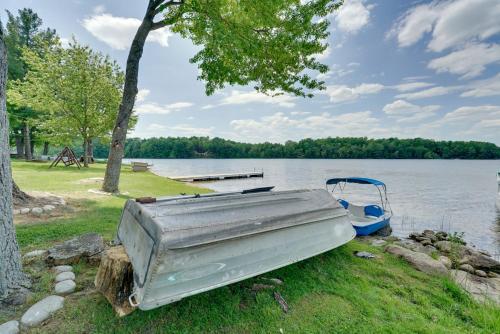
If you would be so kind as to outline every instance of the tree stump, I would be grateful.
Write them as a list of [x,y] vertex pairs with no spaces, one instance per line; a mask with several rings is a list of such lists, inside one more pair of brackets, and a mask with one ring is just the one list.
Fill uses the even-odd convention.
[[102,255],[100,266],[96,275],[95,282],[96,289],[103,294],[113,307],[118,316],[122,317],[129,314],[136,309],[129,304],[129,297],[133,291],[133,268],[123,246],[117,246],[109,249]]

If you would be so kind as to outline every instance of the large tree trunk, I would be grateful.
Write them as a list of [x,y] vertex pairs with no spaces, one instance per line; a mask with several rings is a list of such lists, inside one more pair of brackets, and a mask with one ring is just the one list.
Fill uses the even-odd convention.
[[17,158],[23,158],[24,156],[24,145],[23,138],[18,136],[17,135],[15,139],[16,145]]
[[20,253],[17,241],[13,222],[12,201],[12,178],[10,160],[10,149],[8,133],[9,127],[6,109],[6,92],[7,70],[7,55],[2,33],[0,30],[0,302],[19,303],[25,302],[17,297],[20,291],[30,283],[22,271],[22,265]]
[[137,85],[138,79],[139,63],[142,56],[144,44],[149,33],[153,27],[154,14],[156,1],[150,0],[146,14],[134,37],[127,60],[124,89],[121,103],[113,131],[112,137],[106,170],[103,186],[103,190],[107,192],[118,192],[118,189],[122,160],[124,152],[124,148],[129,121],[132,114],[136,96],[138,91]]
[[47,154],[48,156],[49,148],[49,142],[45,141],[44,144],[43,150],[42,154],[46,156]]
[[23,128],[24,141],[25,147],[24,149],[25,153],[25,157],[26,161],[31,161],[32,159],[31,141],[30,136],[30,128],[28,123],[26,121]]

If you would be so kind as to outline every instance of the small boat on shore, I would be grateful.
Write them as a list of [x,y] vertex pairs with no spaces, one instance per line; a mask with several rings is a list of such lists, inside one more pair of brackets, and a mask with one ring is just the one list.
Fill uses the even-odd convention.
[[[338,201],[349,213],[349,217],[355,230],[357,235],[362,236],[373,234],[381,229],[390,225],[390,220],[392,216],[392,211],[387,196],[386,185],[382,182],[376,179],[357,177],[348,177],[344,178],[333,178],[326,181],[327,190],[329,185],[333,186],[331,192],[334,193],[337,188],[340,190],[340,195]],[[341,197],[343,191],[348,183],[367,185],[372,185],[376,187],[380,196],[380,204],[354,204]]]
[[130,304],[144,310],[152,309],[186,297],[233,283],[303,260],[338,247],[352,240],[356,234],[344,208],[323,189],[306,190],[271,191],[272,186],[236,192],[157,198],[146,198],[126,201],[117,235],[131,262],[133,269],[133,292],[129,298]]

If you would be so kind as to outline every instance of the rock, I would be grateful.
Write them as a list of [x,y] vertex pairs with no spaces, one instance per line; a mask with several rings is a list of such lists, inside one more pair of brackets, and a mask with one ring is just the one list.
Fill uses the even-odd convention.
[[254,283],[252,287],[252,291],[257,292],[264,290],[271,290],[275,288],[275,286],[273,285],[264,284]]
[[19,322],[15,320],[12,320],[0,325],[0,333],[3,334],[15,334],[19,333]]
[[446,240],[448,239],[448,235],[447,233],[442,231],[437,231],[435,235],[438,240],[443,241],[441,240]]
[[435,247],[438,249],[442,252],[446,253],[450,253],[452,249],[452,243],[449,241],[439,241],[435,243]]
[[475,270],[471,265],[467,264],[463,264],[459,266],[459,270],[461,270],[469,273],[474,274]]
[[409,239],[416,240],[416,238],[420,236],[420,234],[416,232],[413,232],[409,234]]
[[19,209],[14,209],[13,211],[13,215],[17,215],[21,214],[21,210]]
[[56,282],[61,282],[67,280],[75,280],[75,275],[74,273],[70,271],[66,271],[58,274],[55,279]]
[[374,239],[373,241],[372,239],[371,245],[374,246],[379,247],[385,245],[387,242],[385,240],[379,239]]
[[361,251],[357,251],[353,254],[358,257],[368,259],[372,259],[376,257],[375,255],[369,252]]
[[20,213],[22,214],[26,214],[30,212],[30,208],[22,208],[21,210],[20,208]]
[[437,252],[437,250],[434,246],[430,245],[426,245],[423,250],[422,252],[428,255],[432,255],[433,253]]
[[373,233],[372,234],[373,236],[386,237],[390,236],[392,233],[392,229],[390,225],[388,225],[380,229]]
[[25,312],[21,319],[21,323],[25,326],[30,327],[36,326],[40,324],[48,318],[52,314],[63,307],[64,301],[64,297],[52,295],[43,299],[32,306]]
[[72,280],[65,280],[60,282],[55,285],[55,290],[56,294],[61,295],[66,295],[71,293],[74,292],[74,291],[76,287],[76,283]]
[[265,277],[261,278],[261,279],[269,282],[275,285],[283,285],[283,281],[277,278],[263,278]]
[[43,208],[44,211],[49,212],[55,209],[55,206],[51,205],[44,205]]
[[451,269],[452,265],[452,262],[448,257],[444,256],[439,256],[438,260],[448,269]]
[[43,256],[47,254],[47,250],[36,250],[29,252],[24,255],[23,258],[30,258]]
[[477,276],[482,277],[488,277],[488,275],[486,274],[487,273],[481,270],[475,270],[474,274]]
[[32,208],[31,211],[32,214],[35,215],[39,216],[39,215],[43,214],[43,209],[39,207],[34,207],[36,208]]
[[435,235],[435,232],[433,230],[429,230],[427,229],[423,231],[422,234],[424,236],[428,238],[430,238],[430,237]]
[[424,246],[432,246],[432,241],[429,239],[425,239],[421,241],[421,244]]
[[439,261],[435,260],[428,255],[423,253],[415,252],[405,248],[395,245],[390,245],[385,248],[385,251],[392,254],[404,259],[417,269],[423,272],[434,275],[438,274],[443,275],[447,274],[447,270],[445,266]]
[[472,297],[478,301],[483,302],[489,299],[495,302],[500,306],[500,279],[496,278],[485,278],[473,275],[464,271],[460,270],[451,270],[451,276],[457,284],[458,284],[464,289],[471,294]]
[[63,206],[67,205],[66,204],[66,201],[61,197],[59,200],[59,204]]
[[50,249],[49,250],[47,261],[49,265],[55,266],[53,265],[73,264],[77,263],[81,260],[85,260],[103,251],[104,249],[104,242],[101,236],[96,233],[88,233],[59,244]]
[[493,278],[500,278],[500,275],[496,273],[492,272],[489,272],[487,273],[488,277]]
[[415,241],[422,242],[426,240],[430,240],[428,237],[424,236],[418,236],[414,239],[417,240]]
[[73,267],[68,265],[61,265],[53,268],[53,269],[57,275],[63,272],[69,272],[73,270]]
[[485,271],[490,271],[500,273],[500,263],[494,259],[488,256],[474,250],[468,247],[464,247],[463,253],[463,257],[461,262],[469,264],[475,268]]
[[383,236],[383,240],[387,241],[388,242],[394,242],[402,240],[398,237],[391,235],[392,236],[384,237]]

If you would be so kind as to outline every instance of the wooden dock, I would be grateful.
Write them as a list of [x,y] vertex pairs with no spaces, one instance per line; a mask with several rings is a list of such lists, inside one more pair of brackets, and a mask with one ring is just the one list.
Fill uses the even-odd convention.
[[170,179],[183,182],[192,182],[211,181],[231,179],[253,178],[256,177],[264,177],[264,172],[247,172],[245,173],[230,173],[220,174],[204,175],[182,176],[177,176],[169,177]]

